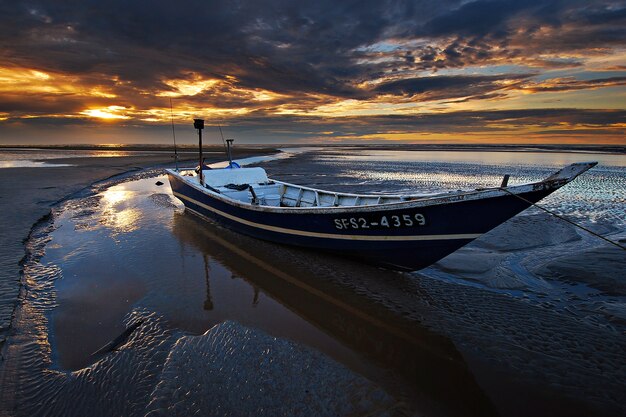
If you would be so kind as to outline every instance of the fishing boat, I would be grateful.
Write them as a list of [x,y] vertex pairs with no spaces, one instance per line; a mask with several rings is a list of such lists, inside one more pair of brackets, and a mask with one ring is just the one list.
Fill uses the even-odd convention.
[[[229,141],[228,148],[229,165],[222,169],[211,169],[201,164],[202,169],[168,169],[167,173],[173,193],[190,212],[219,223],[238,232],[261,239],[278,243],[316,249],[356,258],[387,268],[408,271],[420,269],[432,264],[506,221],[571,181],[597,164],[596,162],[573,163],[541,181],[522,185],[508,186],[508,175],[499,186],[461,191],[452,191],[433,194],[360,194],[329,191],[297,185],[269,178],[262,167],[240,167],[232,161]],[[194,123],[200,138],[204,125],[202,119],[196,119]]]

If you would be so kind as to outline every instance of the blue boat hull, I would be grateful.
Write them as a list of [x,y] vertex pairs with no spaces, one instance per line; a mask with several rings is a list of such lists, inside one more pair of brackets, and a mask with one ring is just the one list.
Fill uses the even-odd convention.
[[512,217],[530,206],[530,202],[537,202],[558,188],[550,186],[535,187],[517,196],[506,194],[477,199],[469,199],[458,197],[443,198],[430,204],[403,204],[383,205],[379,208],[365,207],[322,208],[305,210],[294,208],[270,208],[239,204],[218,198],[191,185],[172,172],[167,172],[174,195],[180,199],[188,209],[238,232],[264,240],[285,244],[317,249],[340,255],[359,258],[369,263],[400,270],[416,270],[428,266],[458,249]]

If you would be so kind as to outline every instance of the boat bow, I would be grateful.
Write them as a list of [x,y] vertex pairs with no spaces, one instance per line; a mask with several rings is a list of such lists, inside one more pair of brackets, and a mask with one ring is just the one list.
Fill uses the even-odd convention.
[[576,178],[576,177],[597,165],[597,162],[581,162],[579,163],[574,163],[565,167],[557,172],[553,174],[544,180],[546,182],[560,182],[564,181],[564,184],[570,182]]

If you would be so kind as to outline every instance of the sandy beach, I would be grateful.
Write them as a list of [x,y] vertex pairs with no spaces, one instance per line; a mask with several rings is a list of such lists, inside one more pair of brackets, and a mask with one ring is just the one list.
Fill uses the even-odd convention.
[[[15,236],[1,236],[14,251],[15,264],[7,258],[3,285],[16,293],[26,237],[25,288],[3,351],[7,359],[1,367],[0,415],[188,415],[194,413],[229,415],[244,410],[245,415],[294,415],[553,416],[613,416],[623,412],[626,338],[623,305],[623,254],[538,211],[520,215],[431,267],[409,274],[389,271],[338,257],[264,242],[234,233],[184,212],[157,169],[138,172],[122,180],[94,181],[172,161],[166,156],[110,158],[69,158],[63,161],[77,166],[33,169],[11,168],[0,180],[3,209],[12,214],[3,218]],[[392,186],[404,190],[412,162],[393,162],[359,161],[354,153],[344,164],[341,150],[302,154],[261,164],[280,179],[338,189],[378,187],[396,175]],[[563,194],[547,202],[575,212],[586,209],[575,198],[591,200],[598,218],[588,224],[597,232],[624,241],[621,217],[594,183],[596,177],[620,190],[622,168],[610,166],[582,181],[581,189],[593,188],[590,195]],[[468,154],[459,166],[443,162],[445,169],[458,170],[446,178],[439,163],[420,167],[453,188],[467,171],[472,181],[497,181],[502,167],[468,164]],[[13,191],[21,203],[8,206],[5,196]],[[53,209],[53,217],[32,225]],[[543,169],[523,175],[544,175]],[[119,338],[115,347],[101,349]]]
[[0,417],[626,417],[626,0],[552,1],[467,0],[447,1],[229,1],[71,2],[38,0],[1,2],[0,123]]

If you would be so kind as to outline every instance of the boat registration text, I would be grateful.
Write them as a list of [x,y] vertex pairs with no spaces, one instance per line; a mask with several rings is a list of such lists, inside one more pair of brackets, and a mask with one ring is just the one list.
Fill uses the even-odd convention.
[[334,219],[334,225],[337,230],[354,229],[385,228],[396,228],[405,227],[426,226],[426,220],[425,215],[418,213],[412,215],[408,214],[386,216],[382,216],[377,219],[367,219],[363,217],[338,218]]

